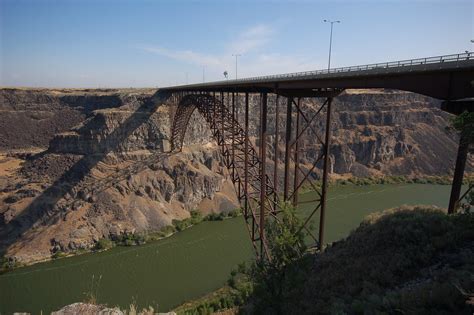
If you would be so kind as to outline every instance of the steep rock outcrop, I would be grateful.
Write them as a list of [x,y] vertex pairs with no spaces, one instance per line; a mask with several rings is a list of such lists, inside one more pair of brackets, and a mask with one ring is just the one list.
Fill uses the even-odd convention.
[[[193,114],[185,136],[183,152],[172,156],[166,153],[168,147],[174,107],[165,103],[152,112],[140,110],[153,91],[66,91],[54,91],[0,90],[0,106],[9,117],[0,119],[0,132],[3,149],[24,149],[34,146],[44,147],[49,143],[48,150],[36,155],[17,155],[0,157],[0,163],[19,163],[17,157],[24,158],[23,164],[4,176],[0,174],[0,248],[23,262],[44,259],[57,250],[69,251],[91,247],[98,239],[124,233],[155,231],[177,219],[185,219],[194,208],[204,213],[226,211],[238,207],[236,196],[221,157],[204,120],[197,111]],[[431,98],[404,92],[382,91],[347,91],[335,99],[332,143],[330,159],[332,173],[360,176],[449,174],[454,164],[457,136],[447,130],[449,115],[439,110],[439,103]],[[324,119],[316,121],[314,130],[305,135],[301,142],[301,167],[309,169],[320,153],[321,147],[315,143],[315,133],[322,137]],[[250,136],[253,144],[258,144],[258,98],[251,96]],[[275,99],[270,96],[268,121],[269,137],[274,137],[275,124],[274,105]],[[319,109],[320,101],[303,99],[302,105],[309,118]],[[280,139],[284,139],[285,119],[280,119]],[[284,155],[284,145],[280,143],[280,162]],[[31,115],[41,118],[38,123],[31,123]],[[321,174],[319,165],[312,176],[318,178]],[[268,150],[269,159],[273,160],[273,147]],[[240,110],[239,121],[243,123],[243,114]],[[41,115],[53,115],[43,119]],[[269,162],[269,173],[273,168]]]

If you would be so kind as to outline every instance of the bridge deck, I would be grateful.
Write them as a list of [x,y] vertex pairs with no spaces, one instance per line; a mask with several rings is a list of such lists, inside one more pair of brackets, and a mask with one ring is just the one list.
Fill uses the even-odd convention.
[[252,92],[258,93],[263,92],[273,92],[285,96],[308,97],[321,95],[321,91],[337,89],[364,88],[385,88],[409,91],[444,100],[454,100],[474,97],[474,52],[467,53],[373,64],[338,68],[327,70],[301,72],[212,82],[197,84],[168,87],[163,89],[175,92],[179,91]]

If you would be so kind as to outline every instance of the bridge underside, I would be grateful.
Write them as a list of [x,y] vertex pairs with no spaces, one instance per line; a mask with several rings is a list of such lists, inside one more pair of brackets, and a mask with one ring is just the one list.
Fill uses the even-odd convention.
[[348,73],[341,72],[329,73],[321,75],[298,75],[281,78],[264,77],[260,78],[223,81],[166,88],[170,91],[205,92],[210,93],[214,92],[255,93],[274,93],[288,97],[318,97],[334,90],[353,89],[369,89],[378,88],[402,90],[424,95],[443,100],[457,100],[474,97],[474,58],[446,64],[408,66],[389,69],[382,68]]
[[[468,99],[474,97],[474,61],[469,53],[466,61],[458,56],[456,62],[432,64],[423,63],[413,66],[390,68],[374,68],[348,73],[333,71],[325,74],[297,76],[287,75],[207,83],[161,89],[162,93],[171,93],[172,102],[177,105],[172,128],[172,151],[180,151],[190,117],[196,109],[205,118],[220,149],[233,181],[256,253],[261,258],[271,259],[265,237],[265,226],[270,218],[278,220],[278,214],[286,203],[299,204],[298,194],[302,187],[313,190],[318,197],[310,202],[315,206],[304,220],[301,228],[309,232],[317,249],[322,249],[324,244],[324,229],[327,194],[331,124],[332,100],[345,89],[364,88],[381,88],[405,90],[445,100],[442,109],[455,114],[465,111],[474,111],[474,102]],[[461,139],[452,190],[449,212],[454,212],[458,205],[465,163],[469,145]],[[249,136],[249,96],[259,95],[258,103],[258,135],[255,144]],[[300,153],[309,150],[317,152],[311,166],[300,164]],[[318,108],[309,111],[301,101],[302,98],[323,98]],[[274,115],[273,135],[269,136],[269,114]],[[318,228],[312,229],[315,218],[319,219]],[[313,139],[313,143],[303,142],[302,138]]]

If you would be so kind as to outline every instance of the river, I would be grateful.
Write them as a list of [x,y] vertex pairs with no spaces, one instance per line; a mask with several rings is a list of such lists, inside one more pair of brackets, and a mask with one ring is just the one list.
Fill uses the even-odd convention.
[[[162,240],[136,247],[118,247],[105,252],[80,255],[25,267],[0,275],[0,314],[9,314],[15,311],[19,312],[48,313],[65,305],[86,300],[89,294],[93,293],[99,303],[126,308],[132,303],[140,307],[151,306],[156,310],[164,312],[188,300],[196,298],[222,286],[228,278],[230,270],[243,261],[253,258],[251,246],[243,218],[239,217],[223,221],[205,222]],[[451,186],[420,184],[397,184],[399,185],[344,186],[334,187],[329,190],[326,230],[325,236],[327,243],[346,237],[350,231],[357,227],[363,218],[369,213],[404,204],[430,204],[446,207]],[[301,194],[301,201],[314,199],[314,193]],[[306,204],[299,211],[309,212],[312,205]]]

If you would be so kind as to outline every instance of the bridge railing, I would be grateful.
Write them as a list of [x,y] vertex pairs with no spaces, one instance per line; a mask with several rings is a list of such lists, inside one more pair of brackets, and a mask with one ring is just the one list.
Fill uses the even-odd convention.
[[468,52],[464,53],[439,56],[404,60],[396,61],[355,66],[343,67],[321,70],[297,72],[282,74],[262,76],[252,77],[234,80],[222,81],[231,83],[255,81],[260,81],[278,79],[285,79],[297,77],[314,76],[325,74],[341,73],[345,72],[364,71],[378,69],[384,69],[400,67],[406,67],[420,65],[431,64],[448,63],[469,60],[474,60],[474,52]]

